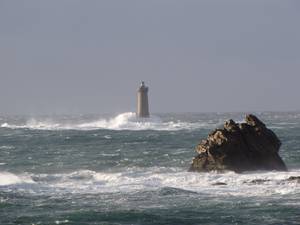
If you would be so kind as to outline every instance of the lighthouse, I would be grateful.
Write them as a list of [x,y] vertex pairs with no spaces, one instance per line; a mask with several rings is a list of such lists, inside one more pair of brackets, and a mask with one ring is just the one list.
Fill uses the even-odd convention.
[[143,118],[148,118],[150,116],[149,111],[148,94],[148,88],[143,81],[142,81],[140,86],[138,90],[137,101],[137,116]]

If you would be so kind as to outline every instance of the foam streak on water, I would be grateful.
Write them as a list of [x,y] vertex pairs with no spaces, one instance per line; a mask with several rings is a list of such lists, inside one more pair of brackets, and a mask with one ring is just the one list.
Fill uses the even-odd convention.
[[183,171],[178,168],[152,168],[146,169],[131,168],[125,172],[111,173],[86,170],[81,170],[63,174],[29,174],[31,173],[15,174],[4,172],[0,173],[0,186],[10,189],[20,189],[24,192],[39,194],[47,190],[47,194],[64,193],[71,193],[86,194],[122,192],[126,193],[141,190],[158,190],[164,188],[174,188],[182,190],[208,194],[209,195],[224,196],[265,197],[275,195],[296,194],[300,194],[300,184],[298,180],[292,180],[291,178],[300,176],[300,170],[294,170],[287,172],[257,172],[238,174],[233,172],[219,173],[191,173]]

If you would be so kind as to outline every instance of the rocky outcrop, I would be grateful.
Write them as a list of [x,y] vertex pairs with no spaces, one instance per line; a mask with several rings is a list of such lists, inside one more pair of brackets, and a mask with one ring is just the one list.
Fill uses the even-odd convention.
[[283,161],[280,157],[278,153],[281,143],[275,133],[266,127],[264,123],[259,120],[255,115],[247,115],[245,121],[247,122],[239,124],[231,120],[225,122],[223,129],[217,129],[210,134],[209,134],[207,139],[202,141],[196,148],[197,155],[193,160],[190,171],[197,171],[201,172],[210,171],[218,171],[231,170],[237,172],[256,170],[275,170],[286,171],[287,169]]

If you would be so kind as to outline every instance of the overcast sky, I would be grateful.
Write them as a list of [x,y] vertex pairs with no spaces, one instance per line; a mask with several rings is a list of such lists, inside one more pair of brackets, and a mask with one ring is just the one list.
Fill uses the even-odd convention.
[[152,112],[172,112],[277,111],[300,110],[300,1],[294,0],[218,0],[157,0],[115,1],[69,0],[27,1],[0,0],[0,114],[95,113],[116,113],[136,110],[136,91],[141,80],[145,80],[150,89],[150,108]]

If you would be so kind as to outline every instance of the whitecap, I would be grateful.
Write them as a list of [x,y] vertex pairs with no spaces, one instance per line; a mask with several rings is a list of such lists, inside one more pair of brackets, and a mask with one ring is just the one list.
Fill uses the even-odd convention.
[[110,135],[105,135],[104,138],[107,139],[112,139],[112,136]]
[[2,145],[4,146],[0,146],[0,149],[5,150],[15,149],[14,148],[16,147],[9,145]]
[[34,182],[31,178],[31,177],[25,174],[17,175],[12,173],[6,172],[0,172],[0,186],[13,185],[13,184],[28,183],[34,183]]
[[[11,124],[6,122],[1,125],[2,128],[19,129],[26,129],[49,130],[95,130],[99,129],[116,130],[165,130],[169,131],[186,130],[192,130],[202,128],[214,128],[220,125],[219,122],[215,123],[211,122],[212,121],[206,122],[202,121],[194,122],[187,122],[178,120],[174,121],[163,121],[160,117],[156,116],[152,116],[148,118],[138,118],[135,113],[131,112],[127,112],[118,115],[109,119],[100,119],[91,121],[81,122],[59,122],[49,119],[45,120],[29,119],[26,123],[22,124]],[[105,136],[105,138],[109,139],[109,136]]]
[[69,173],[47,174],[30,174],[16,175],[8,173],[0,173],[0,177],[1,185],[9,185],[35,182],[34,191],[31,186],[26,187],[29,192],[38,191],[40,186],[40,192],[46,189],[52,193],[106,193],[146,191],[160,190],[164,188],[172,188],[209,195],[218,196],[224,196],[265,197],[274,195],[281,196],[289,194],[300,194],[299,182],[288,180],[292,176],[296,177],[300,176],[300,170],[295,170],[287,172],[277,172],[273,171],[269,172],[262,171],[239,174],[232,172],[222,173],[222,174],[214,172],[208,173],[193,173],[184,171],[182,168],[167,168],[163,167],[139,168],[128,168],[124,171],[114,172],[100,172],[89,170],[80,170]]
[[69,223],[69,220],[57,220],[56,219],[55,224],[64,224]]

